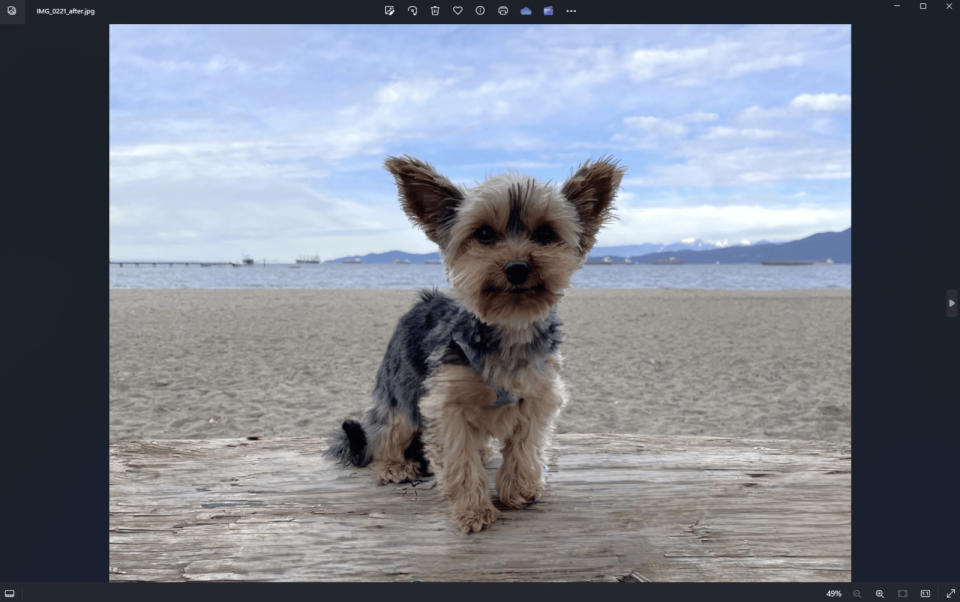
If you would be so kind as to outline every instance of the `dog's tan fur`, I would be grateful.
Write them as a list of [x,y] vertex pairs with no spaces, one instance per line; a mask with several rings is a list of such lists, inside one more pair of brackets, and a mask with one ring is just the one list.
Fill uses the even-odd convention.
[[543,489],[544,446],[552,429],[553,419],[564,403],[565,393],[558,371],[559,361],[552,361],[546,370],[514,374],[509,385],[522,396],[517,404],[505,407],[493,407],[496,395],[470,366],[444,365],[428,381],[428,393],[421,401],[421,409],[427,425],[423,440],[442,489],[452,502],[454,519],[464,532],[480,531],[495,520],[499,513],[490,500],[482,454],[477,453],[491,437],[501,441],[503,462],[496,476],[496,483],[500,501],[506,507],[519,508],[538,499]]
[[[496,178],[482,186],[479,198],[463,210],[462,215],[450,229],[448,251],[444,257],[448,276],[459,301],[485,322],[503,324],[528,324],[545,313],[558,302],[572,275],[584,258],[569,251],[578,247],[581,230],[574,207],[558,195],[547,194],[533,187],[525,203],[524,225],[530,232],[545,223],[551,226],[562,244],[543,246],[528,240],[506,240],[493,248],[480,244],[472,235],[479,226],[488,225],[500,231],[506,228],[509,213],[501,199],[483,194],[487,187],[504,186]],[[505,263],[523,259],[533,268],[529,292],[521,296],[508,292],[509,285],[501,268]]]
[[[538,499],[543,490],[544,451],[555,418],[567,398],[559,372],[561,360],[556,350],[531,352],[544,330],[556,324],[547,319],[594,243],[599,227],[612,217],[612,202],[624,171],[610,158],[586,163],[559,188],[514,174],[490,179],[468,191],[457,187],[426,163],[410,157],[390,157],[385,164],[396,180],[404,210],[440,247],[448,277],[460,304],[484,323],[497,328],[497,353],[485,356],[482,367],[442,361],[447,347],[439,346],[426,364],[433,366],[423,385],[419,404],[424,452],[450,505],[456,525],[466,533],[483,530],[496,520],[500,512],[491,502],[484,462],[489,459],[491,438],[500,441],[503,461],[495,479],[500,503],[506,508],[520,508]],[[403,456],[419,431],[390,409],[372,451],[374,472],[380,483],[417,480],[421,465]],[[507,278],[504,267],[519,261],[529,266],[529,274],[520,289]],[[516,403],[498,404],[497,388],[510,393]],[[497,233],[493,242],[477,235],[485,227]],[[546,225],[552,232],[546,240],[533,234]]]
[[417,432],[408,421],[398,414],[394,414],[391,421],[373,453],[375,460],[370,464],[375,476],[380,485],[392,482],[397,483],[416,480],[419,476],[419,462],[404,458],[404,452],[414,438]]

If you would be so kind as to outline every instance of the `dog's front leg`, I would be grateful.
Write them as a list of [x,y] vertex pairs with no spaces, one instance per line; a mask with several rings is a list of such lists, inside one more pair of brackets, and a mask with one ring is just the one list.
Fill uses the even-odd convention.
[[431,380],[428,393],[421,401],[421,408],[426,424],[424,435],[427,456],[445,495],[452,506],[453,517],[459,528],[466,533],[481,531],[496,521],[500,512],[493,506],[488,490],[488,482],[480,451],[486,444],[489,434],[481,431],[477,417],[477,408],[490,403],[490,392],[469,367],[451,365],[443,366]]
[[543,476],[544,450],[553,427],[553,422],[564,401],[564,389],[559,377],[555,377],[536,395],[528,396],[518,403],[516,422],[512,431],[503,441],[502,454],[503,462],[496,476],[496,483],[500,502],[507,507],[520,508],[538,499],[542,493],[544,482]]

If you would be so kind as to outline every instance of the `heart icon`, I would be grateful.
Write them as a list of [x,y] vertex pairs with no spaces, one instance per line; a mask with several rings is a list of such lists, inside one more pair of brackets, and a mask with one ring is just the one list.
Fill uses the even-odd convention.
[[463,12],[463,7],[458,5],[453,7],[453,11],[455,15],[459,15]]

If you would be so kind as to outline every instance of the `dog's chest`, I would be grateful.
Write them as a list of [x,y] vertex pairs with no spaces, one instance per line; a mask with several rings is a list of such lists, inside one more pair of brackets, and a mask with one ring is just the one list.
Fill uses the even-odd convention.
[[478,374],[486,385],[497,394],[495,406],[512,405],[524,397],[535,395],[556,378],[559,365],[558,346],[561,340],[560,325],[552,312],[548,317],[541,321],[523,328],[510,329],[484,324],[476,320],[469,320],[453,330],[452,339],[468,363]]
[[[557,373],[557,360],[555,352],[527,345],[503,346],[495,353],[485,355],[481,377],[492,389],[505,391],[515,401],[522,397],[534,395],[550,383]],[[502,392],[499,396],[503,398]]]

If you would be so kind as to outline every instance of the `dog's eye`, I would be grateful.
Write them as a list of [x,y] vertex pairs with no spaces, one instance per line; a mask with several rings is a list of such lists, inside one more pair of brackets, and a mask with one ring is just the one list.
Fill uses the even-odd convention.
[[531,237],[536,243],[543,245],[547,245],[556,241],[556,234],[553,229],[549,224],[541,224],[533,233]]
[[487,245],[493,244],[496,240],[496,234],[492,228],[488,226],[482,226],[476,231],[475,236],[478,241],[482,244]]

